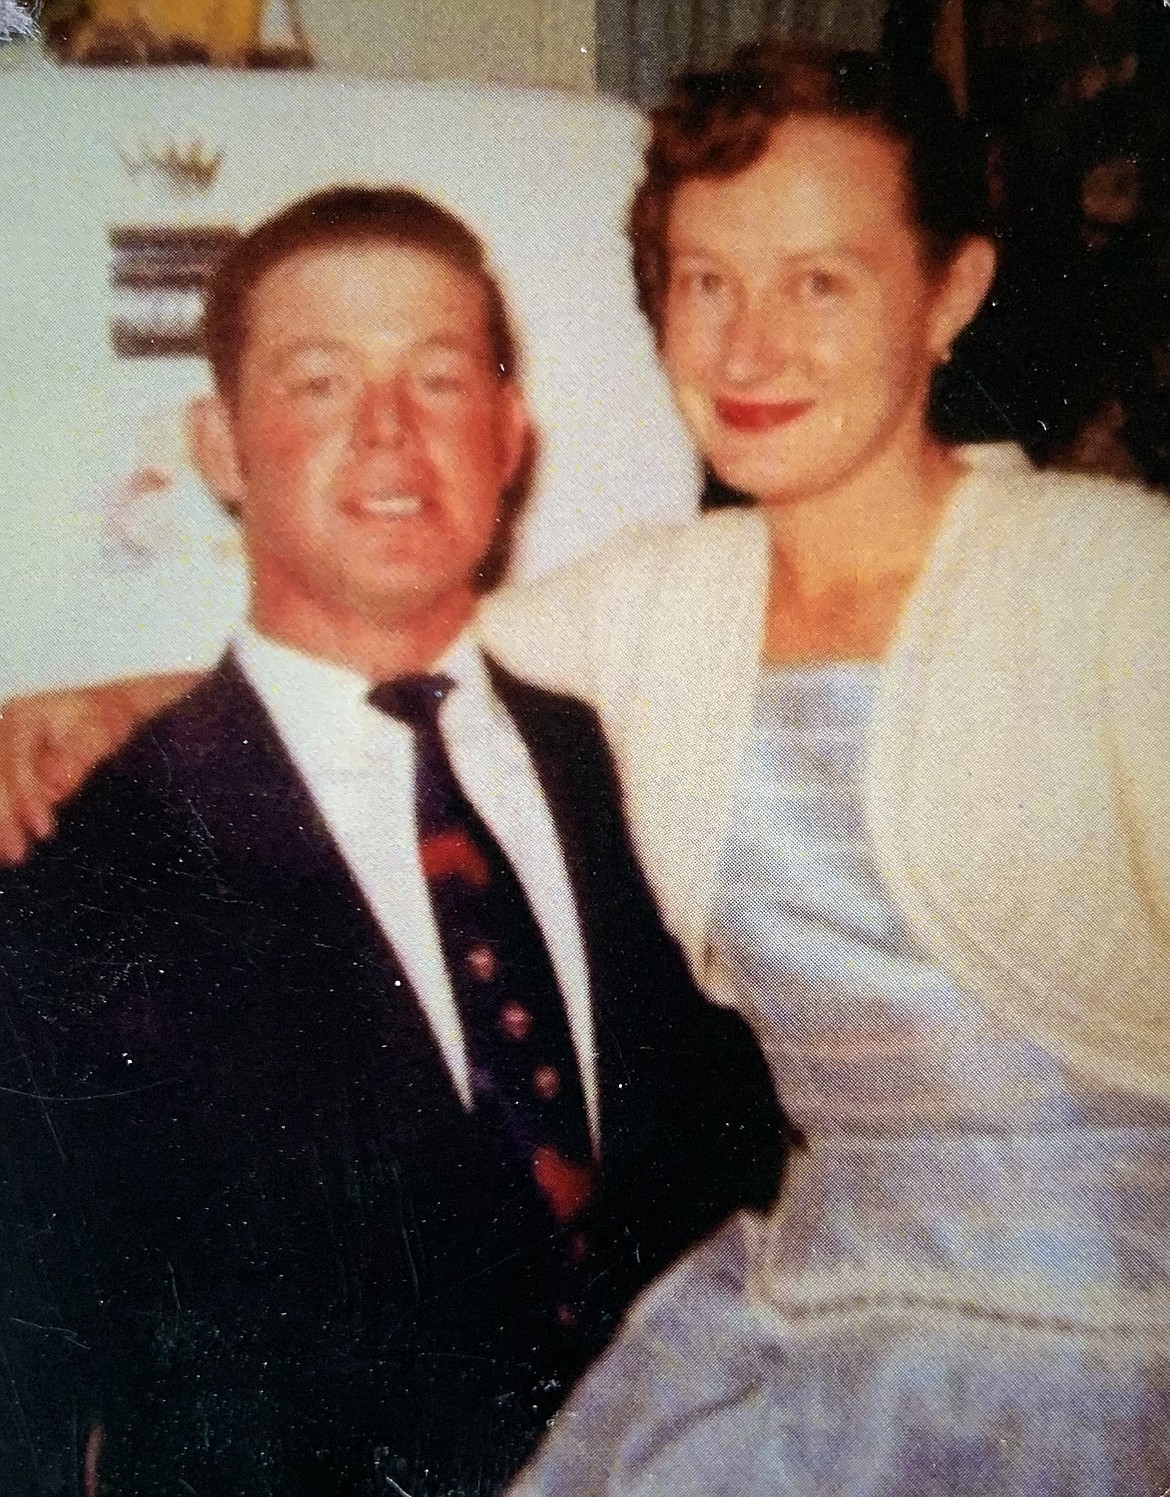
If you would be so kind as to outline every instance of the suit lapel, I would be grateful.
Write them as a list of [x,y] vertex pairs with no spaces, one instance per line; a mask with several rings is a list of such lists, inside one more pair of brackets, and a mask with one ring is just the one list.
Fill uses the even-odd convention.
[[[193,766],[192,809],[238,869],[251,897],[264,899],[278,919],[303,903],[310,889],[317,931],[340,949],[352,949],[362,967],[380,972],[381,999],[391,1016],[395,1044],[416,1067],[425,1059],[451,1103],[460,1106],[445,1064],[401,963],[366,903],[341,852],[271,722],[237,663],[229,655],[209,682],[189,699],[182,726],[187,761]],[[622,944],[630,916],[631,871],[642,887],[629,854],[620,815],[618,793],[593,716],[576,700],[551,694],[520,680],[488,657],[486,663],[494,691],[512,717],[528,750],[559,839],[581,928],[595,1017],[603,1115],[614,1102],[609,1084],[624,1069],[607,1052],[607,1035],[622,1028],[610,1012],[607,953]]]
[[[622,949],[630,918],[631,868],[621,819],[619,794],[611,772],[602,734],[590,709],[575,699],[551,694],[512,675],[488,657],[487,663],[494,691],[512,716],[526,744],[560,843],[582,935],[593,1012],[603,1139],[623,1094],[614,1090],[625,1068],[614,1037],[623,1030],[624,1015],[615,1012],[613,953]],[[645,917],[641,906],[634,918]]]
[[[446,1065],[403,966],[361,892],[338,845],[272,723],[236,661],[229,654],[206,685],[191,696],[168,729],[189,772],[170,794],[183,796],[186,813],[205,831],[209,845],[216,849],[216,875],[237,886],[242,897],[269,926],[279,926],[293,951],[304,950],[306,966],[319,966],[330,952],[336,971],[334,1002],[368,993],[386,1016],[384,1026],[402,1073],[426,1079],[436,1097],[461,1108]],[[431,1106],[430,1099],[418,1097],[420,1106]]]
[[630,1108],[649,1106],[637,1079],[638,1056],[663,1019],[656,998],[648,1012],[642,995],[664,982],[667,993],[675,982],[685,994],[689,980],[681,953],[661,925],[655,903],[633,849],[622,811],[621,793],[602,730],[592,709],[574,698],[550,694],[515,677],[488,659],[494,689],[512,715],[527,746],[560,839],[580,921],[589,974],[594,1020],[603,1148],[626,1131],[636,1137],[646,1121],[641,1115],[630,1121]]
[[299,877],[330,877],[340,883],[351,882],[343,857],[271,721],[234,658],[229,654],[206,684],[189,698],[172,729],[190,774],[183,790],[189,790],[191,805],[229,857]]
[[[263,707],[234,658],[229,654],[206,684],[190,697],[173,731],[190,771],[188,799],[208,830],[233,857],[296,877],[317,877],[336,883],[352,905],[366,907],[337,843]],[[579,902],[586,896],[584,876],[588,861],[583,832],[599,791],[595,760],[581,736],[579,724],[566,722],[563,700],[523,682],[488,658],[487,665],[494,690],[513,718],[528,749],[568,863],[573,890]],[[376,921],[369,917],[378,937],[384,941]]]

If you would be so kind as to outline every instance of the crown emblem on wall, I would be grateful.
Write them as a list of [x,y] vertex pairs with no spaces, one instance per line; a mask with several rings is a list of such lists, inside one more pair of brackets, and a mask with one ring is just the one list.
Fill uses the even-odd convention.
[[223,160],[222,149],[213,153],[199,139],[181,146],[172,139],[156,144],[141,142],[134,150],[118,146],[118,154],[130,176],[135,177],[145,173],[160,178],[173,189],[185,194],[208,191],[214,182]]

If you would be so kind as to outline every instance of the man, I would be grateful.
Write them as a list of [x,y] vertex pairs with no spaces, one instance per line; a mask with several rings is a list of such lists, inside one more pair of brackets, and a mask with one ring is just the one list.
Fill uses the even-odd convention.
[[216,390],[192,408],[192,451],[209,488],[239,519],[250,578],[250,613],[219,672],[125,747],[61,813],[57,837],[0,884],[4,1158],[5,1490],[303,1497],[492,1493],[508,1479],[638,1286],[732,1209],[770,1200],[779,1165],[780,1125],[765,1068],[739,1018],[702,1003],[659,922],[627,844],[608,759],[591,715],[578,703],[529,688],[479,655],[468,633],[530,435],[505,307],[476,238],[454,217],[411,192],[338,189],[297,203],[241,240],[212,284],[204,323]]

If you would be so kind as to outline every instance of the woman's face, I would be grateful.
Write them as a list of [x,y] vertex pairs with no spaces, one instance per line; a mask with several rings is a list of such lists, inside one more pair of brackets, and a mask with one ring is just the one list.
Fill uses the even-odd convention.
[[841,121],[801,116],[778,125],[762,158],[734,177],[690,179],[675,194],[668,225],[669,274],[662,339],[663,358],[681,411],[703,455],[724,482],[777,506],[840,490],[892,458],[898,462],[925,440],[925,411],[931,373],[981,298],[951,269],[932,274],[924,267],[919,236],[909,217],[902,148],[879,134]]

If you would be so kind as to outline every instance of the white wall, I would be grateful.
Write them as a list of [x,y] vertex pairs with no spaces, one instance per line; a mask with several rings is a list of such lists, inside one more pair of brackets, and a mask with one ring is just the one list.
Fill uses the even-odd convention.
[[[325,182],[362,180],[407,182],[451,205],[484,234],[515,312],[542,449],[536,494],[520,539],[518,565],[530,572],[582,554],[624,524],[688,514],[698,489],[689,446],[678,429],[645,326],[635,310],[622,223],[639,164],[641,121],[614,102],[557,92],[228,70],[55,68],[47,65],[6,71],[0,91],[0,140],[5,146],[0,289],[0,696],[20,688],[213,659],[241,601],[235,532],[204,495],[183,457],[181,406],[208,381],[202,361],[190,358],[116,358],[108,329],[121,304],[111,281],[111,226],[247,224]],[[223,157],[214,182],[201,192],[181,190],[160,171],[127,168],[146,151],[194,150]]]

